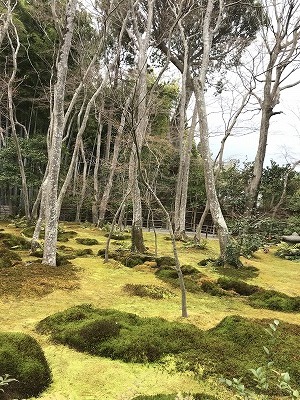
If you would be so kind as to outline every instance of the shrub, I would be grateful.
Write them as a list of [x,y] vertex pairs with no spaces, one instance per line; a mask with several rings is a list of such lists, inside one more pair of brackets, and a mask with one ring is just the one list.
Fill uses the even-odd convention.
[[290,245],[287,243],[281,243],[278,247],[275,253],[275,255],[281,258],[287,259],[290,260],[300,260],[300,243],[298,243],[294,245]]
[[5,390],[6,395],[13,393],[14,397],[19,396],[23,398],[27,398],[39,395],[51,382],[51,375],[50,370],[44,355],[38,343],[31,336],[21,333],[6,333],[0,332],[0,370],[5,372],[17,380],[10,383]]
[[100,244],[99,243],[97,239],[89,238],[76,238],[75,240],[80,244],[86,245],[88,246]]
[[228,264],[236,268],[238,268],[242,267],[242,263],[239,258],[241,253],[241,249],[240,245],[237,241],[232,238],[228,241],[225,252],[225,259],[224,257],[225,264]]
[[174,293],[169,290],[162,287],[153,285],[131,284],[125,284],[124,289],[127,293],[141,297],[149,297],[155,299],[160,299],[169,298],[175,296]]

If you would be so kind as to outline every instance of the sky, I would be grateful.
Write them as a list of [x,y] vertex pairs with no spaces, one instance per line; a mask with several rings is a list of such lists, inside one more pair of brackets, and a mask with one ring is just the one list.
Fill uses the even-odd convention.
[[[271,120],[265,164],[268,165],[272,159],[281,165],[300,159],[300,85],[294,87],[282,92],[280,100],[280,104],[276,105],[275,111],[282,111],[282,114],[274,115]],[[241,162],[254,160],[259,138],[259,116],[252,120],[245,122],[245,130],[250,133],[241,136],[239,135],[228,138],[225,146],[224,161],[232,159],[239,159]],[[214,111],[209,117],[211,134],[210,143],[213,155],[216,156],[220,147],[220,143],[224,129],[221,121],[218,117]]]

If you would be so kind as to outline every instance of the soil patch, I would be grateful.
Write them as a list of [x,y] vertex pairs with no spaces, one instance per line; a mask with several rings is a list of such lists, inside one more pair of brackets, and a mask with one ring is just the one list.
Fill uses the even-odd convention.
[[9,268],[1,268],[0,293],[0,298],[29,298],[42,297],[58,289],[67,290],[79,289],[79,279],[77,275],[78,270],[70,264],[57,267],[46,266],[36,262],[27,265],[19,264],[13,266]]

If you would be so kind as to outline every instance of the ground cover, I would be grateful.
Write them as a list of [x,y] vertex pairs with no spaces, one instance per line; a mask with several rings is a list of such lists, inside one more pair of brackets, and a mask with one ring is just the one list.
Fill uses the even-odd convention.
[[[46,337],[35,332],[35,327],[38,322],[50,315],[76,305],[87,303],[99,308],[108,308],[136,314],[143,317],[163,317],[169,321],[183,321],[180,317],[180,295],[178,289],[171,287],[156,277],[151,266],[144,265],[131,269],[113,261],[105,265],[102,258],[95,255],[99,250],[104,248],[106,239],[103,233],[92,227],[82,227],[71,224],[65,226],[66,230],[77,231],[77,237],[98,239],[99,244],[92,246],[93,254],[71,260],[74,275],[69,279],[75,286],[66,290],[63,285],[54,287],[48,294],[35,293],[33,288],[37,286],[37,280],[32,286],[32,290],[27,286],[14,295],[0,298],[0,305],[2,324],[2,330],[28,333],[36,338],[41,345],[52,369],[53,382],[49,389],[40,398],[45,400],[56,399],[109,399],[130,399],[140,394],[147,395],[158,393],[175,393],[180,390],[187,392],[217,394],[219,399],[232,399],[232,394],[224,389],[219,394],[216,382],[212,379],[196,382],[189,373],[171,374],[157,365],[127,364],[121,361],[83,354],[64,346],[50,343]],[[300,325],[299,313],[288,313],[270,310],[254,309],[237,298],[213,297],[204,293],[200,296],[189,292],[188,299],[189,322],[204,330],[214,328],[225,316],[237,314],[247,318],[274,319]],[[283,292],[291,296],[299,296],[299,264],[287,260],[277,259],[274,255],[275,247],[267,255],[260,251],[255,254],[255,258],[247,262],[259,269],[258,275],[248,280],[249,283]],[[180,262],[193,266],[213,280],[220,278],[220,273],[211,266],[199,267],[198,262],[202,259],[216,256],[218,244],[215,240],[209,240],[207,251],[202,251],[185,248],[183,244],[179,243]],[[174,296],[158,299],[133,295],[124,290],[124,284],[139,285],[151,285],[173,291]],[[158,254],[172,255],[170,242],[165,240],[163,235],[158,235]],[[154,236],[150,233],[145,233],[146,244],[150,252],[154,252]],[[28,250],[19,250],[23,263],[27,263],[38,260],[28,254]],[[69,238],[67,245],[77,251],[87,247],[76,242],[75,238]],[[2,228],[8,233],[20,233],[21,229],[3,223]],[[118,241],[112,240],[112,250],[119,247]],[[35,277],[42,280],[50,273],[47,267],[44,276]],[[120,383],[120,375],[124,378]],[[67,276],[64,284],[68,283]]]

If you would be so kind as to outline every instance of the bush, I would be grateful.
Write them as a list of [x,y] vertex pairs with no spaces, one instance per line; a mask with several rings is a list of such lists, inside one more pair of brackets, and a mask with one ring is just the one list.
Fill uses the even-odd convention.
[[31,336],[21,333],[6,333],[0,332],[0,370],[8,374],[17,380],[10,383],[5,390],[5,393],[8,397],[11,393],[15,397],[30,398],[28,397],[37,396],[48,387],[51,382],[51,375],[49,367],[44,355],[38,343]]
[[169,298],[175,296],[174,293],[169,290],[162,287],[153,285],[131,284],[125,284],[124,289],[127,293],[141,297],[149,297],[153,299],[160,299]]
[[75,240],[80,244],[86,245],[88,246],[100,244],[99,243],[97,239],[89,238],[76,238]]
[[300,260],[300,243],[298,243],[294,245],[290,245],[287,243],[281,243],[278,247],[275,253],[276,256],[289,260]]

